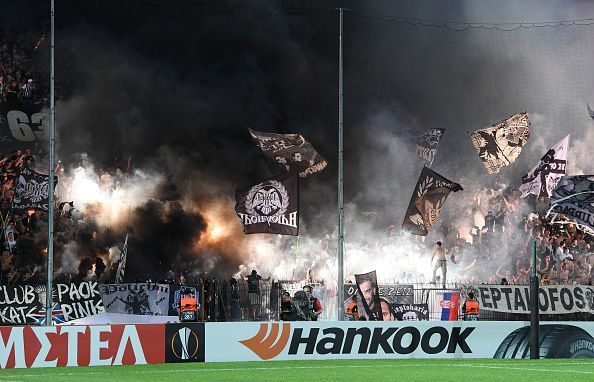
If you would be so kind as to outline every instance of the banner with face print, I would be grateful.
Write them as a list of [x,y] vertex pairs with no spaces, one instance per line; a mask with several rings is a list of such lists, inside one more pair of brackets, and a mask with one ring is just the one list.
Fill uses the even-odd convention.
[[236,199],[235,210],[243,225],[245,234],[262,233],[268,233],[298,236],[299,230],[299,219],[298,178],[295,172],[289,173],[270,178],[263,182],[249,187],[237,190],[235,195]]
[[403,229],[415,235],[425,236],[439,216],[442,207],[451,191],[456,192],[463,189],[460,185],[449,180],[424,166],[410,201],[403,223],[402,229]]

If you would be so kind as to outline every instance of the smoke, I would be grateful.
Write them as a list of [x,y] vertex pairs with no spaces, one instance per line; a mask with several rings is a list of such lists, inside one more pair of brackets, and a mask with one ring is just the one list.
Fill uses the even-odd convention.
[[[191,275],[217,274],[225,276],[254,269],[279,279],[304,278],[308,268],[319,278],[331,282],[336,279],[337,175],[337,15],[326,12],[284,17],[275,2],[258,1],[250,5],[277,15],[261,17],[181,7],[130,3],[65,1],[58,5],[60,20],[57,61],[58,81],[62,87],[57,109],[58,155],[64,164],[70,190],[63,190],[62,201],[72,201],[86,216],[73,241],[60,247],[62,271],[77,272],[79,259],[101,257],[110,267],[114,250],[129,232],[128,277],[161,277],[169,271]],[[414,156],[414,143],[421,130],[438,126],[447,129],[433,166],[438,173],[463,185],[464,191],[451,194],[442,212],[444,221],[453,221],[466,238],[472,225],[467,216],[476,191],[484,185],[518,187],[521,178],[553,144],[571,132],[569,172],[592,172],[588,143],[593,141],[592,122],[585,110],[586,102],[594,103],[594,76],[589,65],[594,59],[592,26],[524,29],[508,32],[478,29],[461,32],[358,18],[354,13],[396,15],[433,19],[494,22],[569,19],[593,11],[588,3],[576,1],[561,7],[555,2],[455,2],[378,2],[346,4],[345,29],[345,275],[377,269],[379,279],[428,278],[430,250],[422,243],[398,231],[422,166]],[[329,162],[328,169],[300,181],[301,234],[300,238],[244,234],[233,209],[235,189],[274,175],[279,169],[265,160],[248,135],[247,128],[280,133],[298,132],[306,136]],[[466,133],[487,126],[525,109],[532,120],[532,135],[518,160],[495,177],[487,175]],[[126,174],[114,192],[101,185],[103,168],[114,174],[117,166]],[[483,272],[493,272],[517,250],[505,247]],[[439,223],[427,238],[427,246],[446,236]]]

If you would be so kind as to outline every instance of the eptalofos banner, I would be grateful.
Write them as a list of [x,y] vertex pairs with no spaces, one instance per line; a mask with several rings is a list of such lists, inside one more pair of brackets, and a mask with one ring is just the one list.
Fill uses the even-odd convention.
[[[563,314],[581,312],[594,313],[594,287],[581,285],[550,285],[539,287],[539,309],[541,314]],[[480,309],[485,310],[509,313],[530,314],[530,286],[498,285],[472,285],[464,288],[478,291],[477,299],[479,303]]]
[[[366,359],[425,358],[529,358],[529,322],[523,322],[394,322],[283,322],[255,323],[207,323],[206,328],[206,362],[277,360]],[[594,358],[594,323],[564,323],[540,325],[541,358]]]
[[0,368],[54,367],[61,366],[86,366],[152,364],[168,362],[191,362],[204,361],[204,323],[187,323],[183,324],[143,324],[117,325],[22,327],[0,327]]

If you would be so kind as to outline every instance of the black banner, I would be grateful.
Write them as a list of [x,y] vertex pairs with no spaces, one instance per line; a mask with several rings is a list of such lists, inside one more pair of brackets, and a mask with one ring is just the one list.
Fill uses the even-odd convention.
[[[12,209],[23,211],[30,209],[48,211],[49,191],[49,176],[37,173],[24,166],[20,172],[14,190],[14,195],[12,203]],[[57,183],[57,176],[55,179],[54,188]]]
[[[0,325],[45,325],[46,286],[42,285],[19,285],[15,286],[3,285],[0,288]],[[86,281],[87,282],[64,284],[54,284],[52,296],[53,303],[52,310],[53,323],[58,324],[104,312],[102,299],[96,282]]]
[[457,192],[464,189],[460,185],[449,180],[437,173],[424,166],[412,196],[401,228],[415,235],[425,236],[439,216],[442,207],[451,191]]
[[244,227],[244,233],[248,234],[259,233],[266,233],[290,235],[299,235],[299,219],[298,178],[295,173],[286,173],[272,178],[247,188],[236,190],[236,204],[235,209]]
[[165,363],[171,363],[194,362],[205,362],[205,331],[203,323],[181,323],[179,324],[170,324],[166,325],[165,342]]
[[327,162],[303,136],[299,134],[282,134],[268,133],[255,131],[250,129],[250,133],[253,139],[263,152],[266,157],[274,161],[281,166],[283,170],[290,172],[296,172],[300,177],[304,177],[322,170],[327,166]]
[[48,112],[42,112],[42,104],[23,104],[19,102],[14,102],[8,101],[0,104],[0,147],[5,151],[13,149],[21,149],[32,148],[40,141],[48,141],[50,122]]
[[401,321],[414,321],[429,320],[429,313],[428,304],[397,304],[393,306],[394,316],[396,320]]

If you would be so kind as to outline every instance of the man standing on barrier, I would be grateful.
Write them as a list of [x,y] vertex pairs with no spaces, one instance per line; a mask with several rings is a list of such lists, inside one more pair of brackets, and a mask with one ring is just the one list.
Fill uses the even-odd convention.
[[462,307],[463,317],[463,321],[479,321],[479,303],[475,299],[474,292],[468,292],[467,298],[465,302]]
[[436,283],[436,273],[437,269],[441,268],[442,276],[442,285],[445,290],[447,267],[447,262],[446,258],[447,252],[442,246],[442,242],[438,241],[435,248],[432,253],[431,262],[436,259],[435,263],[433,267],[433,272],[432,283]]

